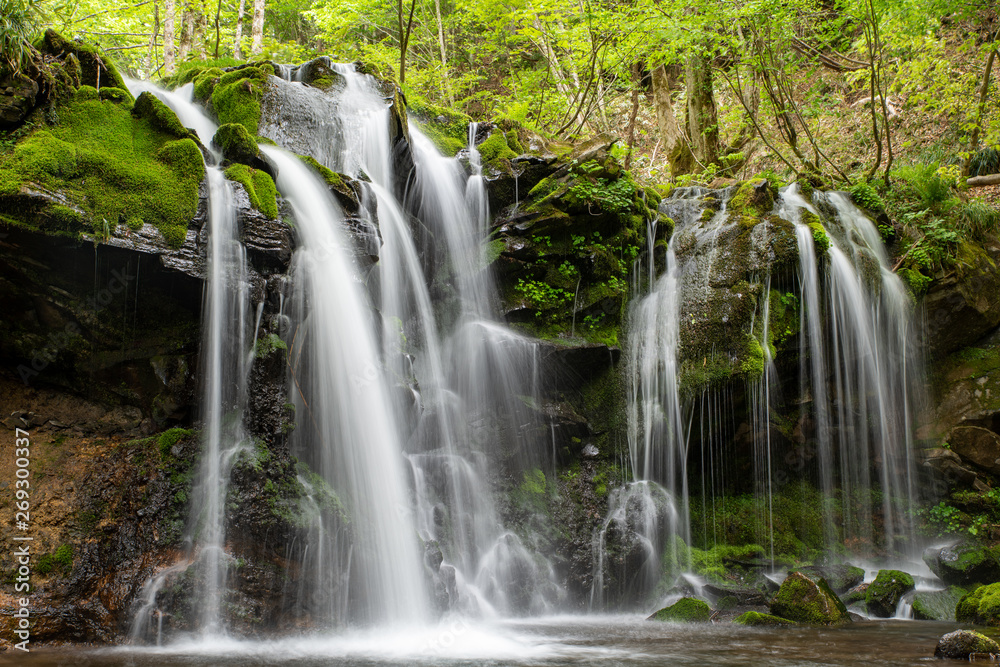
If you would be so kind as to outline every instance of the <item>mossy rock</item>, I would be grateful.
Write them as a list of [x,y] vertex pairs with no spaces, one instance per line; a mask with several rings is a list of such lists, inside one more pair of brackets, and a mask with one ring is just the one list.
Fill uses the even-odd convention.
[[[220,124],[235,123],[243,125],[253,137],[257,135],[261,117],[261,101],[269,77],[274,74],[273,67],[267,63],[259,63],[255,65],[243,66],[223,73],[212,88],[211,97],[212,106]],[[196,79],[196,89],[198,84]]]
[[741,225],[752,227],[762,220],[773,209],[775,200],[775,193],[769,182],[764,178],[744,182],[730,198],[727,203],[727,210],[731,217],[738,219]]
[[98,99],[114,102],[125,106],[131,109],[134,99],[129,91],[113,87],[102,87],[98,92]]
[[132,99],[124,80],[114,63],[109,57],[101,54],[99,48],[93,45],[73,40],[69,40],[50,28],[46,30],[43,36],[35,45],[40,52],[62,58],[72,54],[79,65],[79,80],[81,84],[99,88],[105,87],[118,89],[124,92],[128,100]]
[[955,613],[958,602],[966,595],[966,590],[956,587],[940,591],[926,591],[915,593],[912,604],[912,615],[915,620],[955,621]]
[[243,125],[236,123],[228,123],[219,127],[211,142],[221,151],[225,160],[256,166],[258,165],[261,159],[261,153],[254,136],[250,134]]
[[834,625],[851,621],[846,608],[824,579],[813,580],[800,572],[792,572],[784,581],[771,603],[771,613],[776,616],[798,622],[816,625]]
[[733,620],[733,623],[753,627],[771,627],[795,625],[795,622],[772,615],[753,611],[748,611]]
[[421,129],[424,133],[435,145],[440,152],[447,156],[454,156],[468,144],[468,129],[472,119],[464,114],[447,108],[438,106],[422,100],[418,101],[411,100],[407,110],[410,117],[418,122]]
[[264,214],[271,219],[276,219],[278,215],[277,198],[277,190],[273,179],[267,172],[250,167],[246,165],[237,163],[230,166],[224,172],[225,178],[239,183],[243,186],[247,193],[252,207]]
[[803,567],[795,570],[804,574],[814,580],[821,578],[826,581],[834,592],[840,594],[854,588],[863,582],[865,573],[864,569],[847,564],[827,565]]
[[343,175],[333,171],[310,156],[298,155],[299,159],[306,163],[321,176],[346,212],[353,215],[360,211],[360,200],[358,194],[349,183],[349,177]]
[[487,138],[480,143],[477,147],[481,157],[483,165],[499,172],[510,172],[510,160],[518,156],[508,145],[507,136],[500,129],[494,129]]
[[172,109],[147,90],[139,95],[131,109],[132,115],[138,118],[145,118],[154,127],[160,131],[178,138],[186,138],[190,136],[190,131],[186,129]]
[[934,657],[959,660],[969,660],[973,654],[995,654],[1000,653],[1000,645],[995,641],[978,632],[966,630],[958,630],[941,636],[935,649]]
[[[198,187],[204,175],[204,164],[200,150],[193,140],[165,132],[146,118],[134,116],[123,104],[84,95],[64,102],[57,107],[60,124],[36,130],[18,143],[0,165],[0,198],[17,196],[21,189],[34,185],[58,192],[68,201],[77,202],[95,228],[103,229],[123,223],[155,225],[171,246],[178,247],[183,243],[188,224],[195,216],[199,200]],[[15,210],[13,217],[24,226],[45,232],[73,235],[88,231],[86,224],[66,230],[45,220],[32,220],[28,212]],[[1,203],[9,212],[13,201]],[[72,216],[81,224],[83,217]]]
[[880,570],[875,579],[868,587],[865,597],[865,602],[869,613],[879,617],[886,618],[894,616],[899,602],[905,594],[915,589],[915,584],[911,575],[898,570]]
[[699,623],[708,622],[711,617],[711,609],[707,603],[696,598],[684,597],[668,607],[661,609],[646,619],[664,622],[678,622]]
[[959,622],[971,622],[983,625],[997,625],[1000,621],[1000,583],[994,583],[977,588],[960,599],[955,609],[955,620]]
[[955,546],[938,549],[928,549],[923,556],[923,560],[936,575],[946,583],[953,585],[985,584],[1000,581],[1000,545],[988,545],[972,543],[964,543]]
[[817,255],[825,255],[830,247],[830,239],[822,223],[818,222],[810,222],[808,225],[812,233],[815,249]]

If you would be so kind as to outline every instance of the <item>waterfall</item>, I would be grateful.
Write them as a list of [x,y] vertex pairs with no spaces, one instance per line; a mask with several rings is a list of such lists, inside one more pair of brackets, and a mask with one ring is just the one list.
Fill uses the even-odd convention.
[[277,171],[277,186],[292,207],[301,245],[293,257],[293,338],[290,346],[291,370],[298,414],[308,414],[312,428],[297,429],[293,437],[292,450],[306,453],[326,480],[338,491],[346,491],[353,521],[354,550],[351,589],[358,590],[358,615],[380,623],[418,622],[426,618],[426,593],[403,467],[403,449],[387,383],[382,372],[374,321],[341,232],[345,218],[323,182],[299,159],[279,149],[265,146],[263,150]]
[[[610,499],[607,518],[595,539],[595,579],[591,602],[598,606],[645,599],[623,580],[613,584],[620,600],[607,599],[609,538],[619,549],[623,535],[650,552],[629,562],[658,562],[673,548],[672,563],[684,555],[668,537],[673,534],[689,545],[692,533],[689,483],[700,484],[703,523],[697,526],[708,545],[726,538],[717,534],[716,507],[732,489],[747,489],[755,495],[754,535],[774,559],[773,498],[783,485],[810,477],[813,467],[819,492],[826,554],[899,553],[914,543],[910,515],[913,500],[910,420],[919,401],[920,358],[912,299],[890,266],[876,226],[842,193],[816,193],[809,202],[794,185],[781,191],[771,214],[789,222],[798,253],[794,277],[775,272],[758,258],[773,254],[774,226],[787,223],[763,221],[752,227],[748,282],[737,297],[757,293],[746,349],[760,346],[760,375],[748,378],[744,389],[731,382],[722,387],[712,387],[712,365],[726,352],[712,347],[692,361],[690,336],[705,319],[730,254],[741,223],[726,212],[731,192],[679,187],[659,209],[677,224],[663,258],[649,256],[649,292],[634,299],[628,326],[628,431],[630,460],[634,481]],[[798,394],[788,384],[789,374],[775,357],[770,307],[776,295],[798,308]],[[775,411],[792,395],[798,395],[809,436],[793,454],[803,463],[789,472],[774,447]],[[744,480],[730,468],[739,437],[747,442],[754,480]],[[661,496],[677,513],[659,511],[659,523],[648,521]],[[737,403],[746,418],[745,434],[737,436]],[[651,582],[664,572],[645,571],[641,565],[635,575]],[[654,281],[654,266],[665,267]]]
[[[207,273],[203,304],[202,379],[202,450],[193,489],[185,540],[194,557],[193,567],[198,571],[202,587],[197,610],[197,625],[206,636],[225,632],[221,609],[226,589],[228,557],[225,551],[225,503],[233,460],[245,443],[242,411],[246,406],[254,327],[249,314],[249,280],[245,251],[240,240],[231,185],[216,165],[206,164],[209,205],[207,232]],[[209,146],[217,127],[191,99],[193,88],[190,84],[172,93],[148,84],[129,80],[132,93],[151,92],[170,107],[186,127],[194,128],[205,145]],[[135,627],[142,627],[155,604],[155,595],[164,581],[161,573],[158,585],[146,584],[152,595],[137,616]],[[211,162],[217,162],[221,157],[213,151]]]

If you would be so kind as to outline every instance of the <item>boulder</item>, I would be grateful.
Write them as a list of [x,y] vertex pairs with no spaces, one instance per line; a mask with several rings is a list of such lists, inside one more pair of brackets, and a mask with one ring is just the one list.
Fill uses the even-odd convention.
[[22,123],[35,106],[39,95],[39,87],[37,82],[28,77],[8,75],[0,80],[0,129],[14,129]]
[[833,625],[850,621],[846,608],[824,579],[813,580],[800,572],[792,572],[784,581],[772,602],[770,608],[773,615],[793,621],[818,625]]
[[661,609],[646,619],[665,622],[708,622],[711,617],[711,610],[707,603],[696,598],[684,597],[668,607]]
[[926,550],[923,555],[923,560],[935,574],[946,583],[952,585],[964,585],[989,583],[1000,581],[1000,545],[990,546],[967,543],[942,547],[933,547]]
[[948,441],[953,451],[966,461],[994,475],[1000,474],[1000,435],[986,428],[970,425],[962,425],[952,429],[948,437]]
[[733,620],[733,623],[754,627],[769,627],[794,625],[795,623],[789,620],[768,614],[752,611],[748,611]]
[[886,618],[894,616],[900,600],[907,593],[915,589],[915,584],[911,575],[898,570],[880,570],[875,579],[868,587],[865,596],[865,602],[869,613],[875,616]]
[[799,568],[798,571],[815,580],[819,578],[824,579],[837,594],[841,594],[857,586],[863,582],[865,573],[863,569],[849,564],[813,566]]
[[912,617],[916,620],[955,621],[955,612],[957,604],[967,592],[963,589],[956,587],[951,587],[947,590],[918,592],[914,596],[912,604]]
[[977,632],[964,630],[958,630],[942,636],[939,640],[934,653],[935,657],[944,658],[966,660],[975,654],[993,654],[1000,653],[1000,646],[993,640]]
[[959,622],[971,622],[983,625],[996,625],[1000,620],[1000,582],[988,585],[980,586],[960,599],[955,609],[955,619]]
[[992,297],[1000,291],[1000,270],[997,266],[1000,249],[995,242],[983,247],[964,241],[957,250],[957,261],[952,269],[935,280],[923,301],[926,317],[927,341],[934,354],[952,352],[973,343],[1000,323],[1000,302]]

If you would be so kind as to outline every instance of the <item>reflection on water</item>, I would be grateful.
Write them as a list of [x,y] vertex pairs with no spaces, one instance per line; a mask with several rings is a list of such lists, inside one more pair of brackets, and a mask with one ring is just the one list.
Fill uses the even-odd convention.
[[161,648],[65,649],[37,650],[27,654],[12,651],[0,656],[0,665],[13,664],[37,667],[149,667],[161,665],[221,666],[296,665],[304,667],[335,666],[339,667],[415,665],[442,666],[536,666],[589,664],[607,666],[679,665],[760,666],[790,667],[795,665],[900,666],[939,664],[932,656],[938,638],[957,627],[951,623],[893,621],[856,623],[844,628],[804,628],[750,629],[731,625],[698,626],[650,623],[637,616],[592,616],[584,617],[556,617],[487,623],[458,620],[445,621],[439,626],[411,630],[369,631],[262,642],[204,641]]

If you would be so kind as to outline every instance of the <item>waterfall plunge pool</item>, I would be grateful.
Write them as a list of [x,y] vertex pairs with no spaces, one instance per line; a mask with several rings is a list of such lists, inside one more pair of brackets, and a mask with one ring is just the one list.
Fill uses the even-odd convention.
[[559,616],[490,622],[452,619],[435,626],[412,630],[372,630],[348,632],[332,636],[310,636],[258,642],[221,639],[201,640],[161,647],[88,649],[74,648],[37,649],[28,654],[10,652],[0,656],[0,665],[99,667],[149,667],[167,664],[188,665],[197,667],[295,665],[305,667],[398,665],[489,666],[612,665],[694,665],[791,667],[796,665],[895,666],[942,664],[932,656],[938,637],[959,627],[953,623],[891,620],[858,622],[842,627],[747,628],[730,624],[695,625],[646,622],[642,616]]

